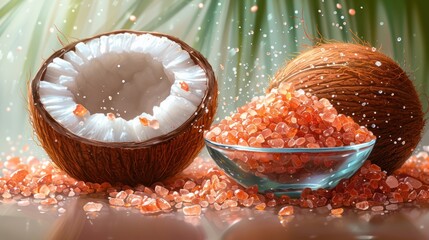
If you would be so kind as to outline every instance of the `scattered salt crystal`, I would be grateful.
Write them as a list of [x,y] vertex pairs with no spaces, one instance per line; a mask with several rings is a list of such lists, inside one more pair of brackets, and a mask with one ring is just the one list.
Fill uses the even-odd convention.
[[386,179],[386,183],[390,188],[394,188],[398,187],[399,183],[395,176],[388,176]]
[[50,191],[50,188],[45,184],[43,184],[39,189],[39,193],[46,195],[49,195]]
[[166,210],[171,209],[171,206],[169,202],[162,198],[157,198],[159,199],[156,199],[157,206],[162,210]]
[[405,183],[409,183],[413,188],[414,189],[418,189],[423,186],[422,182],[412,177],[406,177],[404,180]]
[[386,206],[385,205],[386,210],[393,211],[398,209],[398,205],[396,204],[390,204]]
[[183,208],[183,213],[187,216],[197,216],[201,215],[201,206],[199,205],[191,205],[193,206],[188,206]]
[[27,171],[23,169],[19,169],[17,170],[10,175],[10,181],[20,182],[24,180],[24,178],[28,175],[28,171]]
[[264,210],[266,208],[266,204],[264,203],[260,203],[256,205],[255,208],[257,210]]
[[57,210],[59,214],[64,214],[66,211],[66,209],[65,209],[61,207],[62,208],[58,208],[58,210]]
[[159,185],[157,185],[156,187],[155,185],[155,190],[156,194],[157,194],[162,197],[165,197],[169,192],[169,190]]
[[36,199],[45,199],[46,197],[46,195],[42,193],[37,193],[32,196]]
[[331,211],[330,211],[332,215],[337,216],[339,216],[343,214],[344,210],[343,208],[334,208],[336,209],[331,209]]
[[294,210],[293,206],[286,206],[282,208],[281,208],[278,213],[279,216],[289,216],[294,214]]
[[124,203],[124,199],[112,198],[109,199],[109,204],[115,206],[124,206],[125,202]]
[[372,208],[371,206],[371,211],[378,212],[379,212],[384,210],[384,207],[382,206],[373,206]]
[[363,201],[356,203],[355,207],[360,210],[367,210],[369,207],[369,202],[367,201]]
[[116,198],[120,199],[124,199],[127,198],[128,194],[124,191],[121,191],[117,193],[115,197]]
[[90,202],[86,203],[83,207],[83,210],[86,212],[98,212],[102,209],[103,205],[101,203]]
[[376,61],[375,64],[378,68],[379,67],[383,64],[379,61]]

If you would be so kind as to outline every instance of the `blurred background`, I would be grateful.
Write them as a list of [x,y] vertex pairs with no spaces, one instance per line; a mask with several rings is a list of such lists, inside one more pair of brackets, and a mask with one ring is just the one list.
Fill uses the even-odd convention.
[[219,82],[220,92],[218,117],[222,118],[254,96],[261,95],[276,71],[301,51],[316,43],[318,38],[331,39],[348,42],[361,41],[367,42],[394,59],[408,72],[419,92],[426,111],[429,86],[429,19],[428,15],[429,1],[423,0],[335,0],[217,1],[206,0],[174,1],[145,0],[141,1],[123,0],[100,1],[90,0],[79,1],[75,0],[0,0],[0,157],[3,161],[8,154],[23,156],[34,155],[43,158],[43,150],[36,146],[29,121],[26,103],[28,81],[34,76],[43,61],[64,44],[100,33],[121,29],[129,29],[161,32],[179,37],[207,57],[215,72]]

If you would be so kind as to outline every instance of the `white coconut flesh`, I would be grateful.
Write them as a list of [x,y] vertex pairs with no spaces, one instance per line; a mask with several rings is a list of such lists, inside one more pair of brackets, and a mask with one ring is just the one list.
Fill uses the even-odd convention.
[[182,125],[194,114],[201,103],[207,88],[207,77],[204,70],[193,62],[188,52],[182,49],[180,45],[166,38],[145,34],[140,35],[126,33],[105,36],[76,44],[75,50],[65,53],[63,58],[56,58],[48,64],[44,79],[40,81],[39,88],[40,101],[53,119],[71,132],[83,138],[105,142],[142,142],[169,133]]

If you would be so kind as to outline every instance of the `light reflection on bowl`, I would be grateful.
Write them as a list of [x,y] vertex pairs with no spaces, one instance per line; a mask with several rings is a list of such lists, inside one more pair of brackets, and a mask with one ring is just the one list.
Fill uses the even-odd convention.
[[298,197],[301,192],[304,188],[310,188],[315,189],[322,188],[329,189],[334,187],[342,179],[351,177],[363,164],[369,155],[375,143],[375,140],[361,144],[341,147],[325,148],[258,148],[233,145],[227,145],[221,144],[205,139],[206,145],[209,153],[219,167],[239,183],[246,187],[257,185],[260,192],[265,192],[270,191],[278,194],[286,194],[293,197]]

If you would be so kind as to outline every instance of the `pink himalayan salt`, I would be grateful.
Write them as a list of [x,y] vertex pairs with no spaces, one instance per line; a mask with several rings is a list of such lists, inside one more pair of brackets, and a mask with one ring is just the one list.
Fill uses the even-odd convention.
[[201,215],[201,213],[202,209],[200,205],[191,205],[193,206],[189,206],[183,207],[183,213],[188,216],[197,216]]
[[195,182],[191,181],[187,181],[184,185],[183,188],[188,190],[192,190],[196,185]]
[[216,125],[212,126],[210,131],[206,132],[205,137],[212,141],[227,144],[234,145],[238,144],[243,146],[280,148],[287,147],[303,147],[312,148],[341,146],[366,142],[376,138],[366,127],[361,127],[349,117],[339,114],[327,99],[319,99],[314,96],[301,90],[295,90],[290,86],[285,87],[285,83],[281,83],[278,89],[273,89],[265,96],[255,98],[249,103],[237,109],[236,112],[222,120]]
[[386,183],[390,188],[394,188],[398,187],[398,183],[399,185],[398,181],[395,176],[388,176],[386,179]]
[[171,207],[170,203],[166,200],[162,198],[158,198],[157,200],[156,198],[156,203],[158,207],[162,210],[167,210],[171,209]]
[[289,216],[294,214],[294,210],[293,206],[286,206],[284,207],[283,207],[279,210],[278,215],[281,216]]
[[369,208],[369,204],[368,201],[363,201],[356,203],[355,207],[360,210],[367,210]]
[[157,204],[155,199],[150,199],[146,201],[141,205],[140,210],[141,213],[155,213],[160,211],[160,209]]
[[255,208],[257,210],[264,210],[266,208],[266,204],[264,203],[260,203],[256,205]]
[[87,203],[83,206],[83,210],[86,212],[97,212],[101,211],[101,210],[103,206],[101,203],[89,202]]
[[373,206],[372,208],[371,206],[371,211],[378,212],[379,212],[384,210],[384,207],[382,206]]
[[17,170],[10,175],[10,179],[9,181],[19,182],[23,181],[26,176],[28,175],[28,171],[27,171],[23,169],[19,169]]
[[334,208],[336,209],[331,209],[331,211],[330,211],[332,215],[337,216],[339,216],[343,214],[344,210],[343,208]]
[[155,190],[156,194],[157,194],[162,197],[165,197],[169,192],[169,190],[159,185],[158,184],[155,188]]
[[[264,203],[266,207],[270,207],[275,200],[276,204],[281,206],[288,205],[298,206],[306,208],[331,205],[335,208],[352,207],[359,209],[359,203],[363,201],[369,201],[369,210],[374,211],[378,209],[384,210],[383,204],[387,200],[391,202],[385,210],[393,211],[399,207],[397,203],[408,202],[429,203],[429,191],[427,170],[429,165],[429,154],[412,156],[397,173],[393,175],[398,182],[398,186],[394,188],[389,187],[386,180],[389,176],[377,166],[368,162],[350,179],[341,181],[332,191],[320,189],[316,190],[304,191],[300,199],[291,199],[285,196],[279,198],[269,193],[263,195],[258,193],[257,188],[251,187],[247,189],[243,188],[223,174],[219,169],[207,167],[207,163],[202,164],[200,157],[195,160],[198,164],[191,170],[187,170],[182,174],[169,181],[162,183],[165,189],[171,189],[163,199],[172,204],[171,210],[187,207],[198,204],[203,208],[207,207],[217,210],[228,208],[233,209],[239,207],[252,207]],[[39,162],[30,166],[19,162],[14,171],[21,168],[28,170],[28,176],[21,182],[6,184],[10,179],[10,175],[3,177],[2,194],[10,198],[29,196],[40,197],[39,189],[44,185],[49,189],[49,195],[45,195],[41,200],[35,201],[36,204],[47,203],[49,198],[54,197],[58,203],[66,199],[69,192],[74,194],[78,187],[81,194],[95,192],[107,195],[115,191],[115,197],[118,192],[124,191],[128,196],[120,206],[141,208],[144,203],[146,208],[142,213],[157,212],[162,208],[155,202],[159,195],[154,195],[155,189],[139,185],[132,189],[127,186],[112,186],[107,183],[96,184],[77,181],[69,177],[59,170],[44,162]],[[191,189],[182,188],[188,180],[197,184]],[[190,202],[184,202],[179,193],[181,189],[186,190],[186,198]],[[219,205],[215,200],[220,195],[227,197]],[[135,199],[142,199],[132,206],[128,200],[134,199],[135,192]],[[352,199],[360,199],[354,204]],[[21,191],[14,191],[17,186]],[[300,166],[296,161],[295,165]]]
[[114,198],[110,198],[109,200],[109,204],[115,206],[124,206],[125,202],[124,203],[124,199]]

